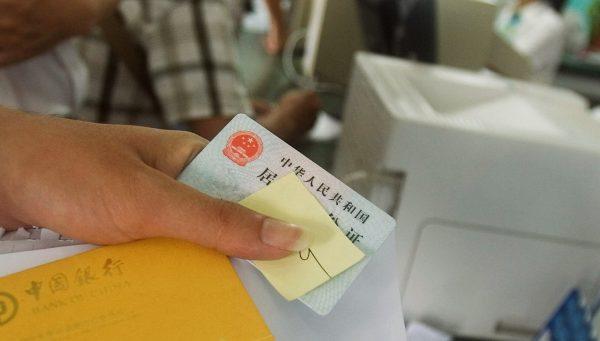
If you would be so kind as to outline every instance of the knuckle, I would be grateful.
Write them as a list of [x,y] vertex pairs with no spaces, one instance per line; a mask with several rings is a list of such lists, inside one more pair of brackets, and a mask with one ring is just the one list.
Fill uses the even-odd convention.
[[174,177],[178,175],[208,143],[208,142],[199,136],[189,132],[162,132],[161,130],[159,143],[160,149],[160,154],[157,158],[156,164],[159,169]]
[[216,200],[211,209],[213,210],[212,214],[213,214],[214,229],[213,234],[213,246],[218,249],[225,249],[228,245],[228,240],[227,235],[229,234],[228,231],[235,228],[233,219],[234,215],[232,211],[232,204],[228,202],[221,200]]
[[197,152],[205,147],[208,143],[208,141],[196,134],[189,132],[180,132],[176,132],[173,140],[174,148],[181,158],[186,159]]
[[234,224],[233,204],[229,202],[222,200],[216,200],[212,207],[214,216],[214,221],[217,226],[221,226],[230,227]]
[[187,131],[169,131],[170,134],[173,139],[178,142],[183,143],[188,143],[195,140],[206,140],[194,133]]
[[156,184],[152,176],[141,170],[136,172],[132,172],[127,183],[123,187],[127,187],[127,192],[122,194],[126,197],[128,202],[126,216],[128,220],[127,225],[131,232],[136,237],[145,237],[149,227],[155,226],[157,222],[162,222],[168,219],[168,216],[164,216],[168,213],[168,206],[161,200],[161,196],[155,194],[159,189],[156,188]]

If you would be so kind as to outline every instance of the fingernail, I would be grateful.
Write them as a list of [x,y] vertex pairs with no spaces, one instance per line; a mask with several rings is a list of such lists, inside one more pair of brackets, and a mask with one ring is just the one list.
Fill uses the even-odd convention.
[[271,218],[266,218],[263,222],[260,238],[264,243],[277,248],[290,251],[300,251],[308,248],[310,241],[309,233],[299,226],[281,221]]

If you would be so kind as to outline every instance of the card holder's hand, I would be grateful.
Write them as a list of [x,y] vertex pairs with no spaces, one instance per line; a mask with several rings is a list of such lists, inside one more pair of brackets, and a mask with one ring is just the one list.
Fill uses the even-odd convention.
[[111,244],[152,237],[170,237],[188,240],[233,256],[252,259],[276,259],[307,247],[308,242],[303,229],[259,214],[237,204],[209,197],[174,179],[208,142],[192,133],[119,125],[104,125],[45,116],[24,114],[0,108],[0,226],[32,225],[47,227],[67,236],[92,243]]

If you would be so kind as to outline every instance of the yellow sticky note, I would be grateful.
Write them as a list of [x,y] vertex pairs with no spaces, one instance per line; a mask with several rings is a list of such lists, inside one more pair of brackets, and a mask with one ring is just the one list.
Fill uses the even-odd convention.
[[240,204],[262,214],[307,228],[310,232],[313,238],[309,249],[300,252],[296,252],[282,259],[270,261],[254,261],[255,265],[280,294],[288,300],[293,300],[303,295],[327,281],[361,260],[364,256],[363,252],[351,243],[335,224],[321,205],[310,193],[293,173],[271,183],[270,185],[242,200]]
[[103,247],[69,258],[5,277],[0,278],[0,340],[248,340],[274,340],[226,256],[185,242],[166,239],[152,239],[122,245]]

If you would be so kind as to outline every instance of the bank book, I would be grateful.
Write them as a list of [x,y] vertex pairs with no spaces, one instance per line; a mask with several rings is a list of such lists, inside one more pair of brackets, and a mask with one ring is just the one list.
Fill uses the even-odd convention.
[[228,258],[223,255],[187,242],[159,238],[100,248],[4,277],[0,277],[0,340],[92,340],[275,340],[236,274]]

